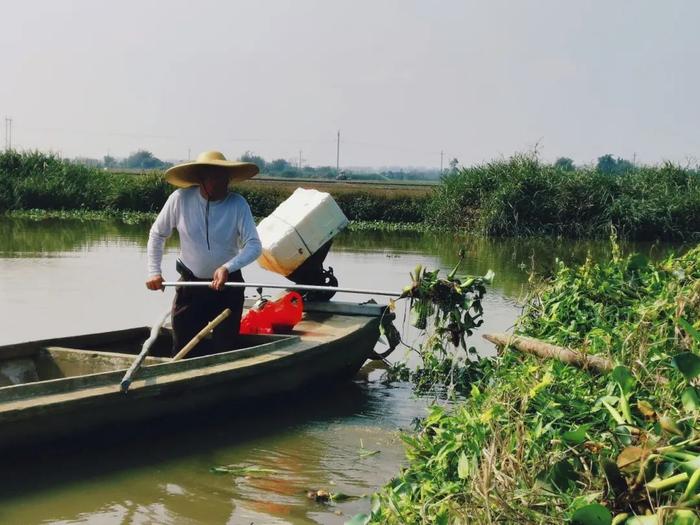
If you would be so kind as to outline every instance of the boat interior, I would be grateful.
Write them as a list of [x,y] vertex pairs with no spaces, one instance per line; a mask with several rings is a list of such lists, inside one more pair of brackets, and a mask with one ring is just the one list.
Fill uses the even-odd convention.
[[[150,334],[150,328],[145,327],[113,332],[48,340],[5,347],[0,352],[0,387],[56,379],[123,370],[128,369],[141,350],[144,343]],[[172,355],[172,331],[167,327],[161,329],[144,361],[143,366],[169,362]],[[282,335],[240,335],[226,351],[248,348],[279,340]],[[188,354],[187,359],[216,353],[206,338]]]

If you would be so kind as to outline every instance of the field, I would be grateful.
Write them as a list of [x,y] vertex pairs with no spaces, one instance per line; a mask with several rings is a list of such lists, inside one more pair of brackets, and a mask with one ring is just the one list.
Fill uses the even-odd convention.
[[389,181],[363,181],[341,180],[311,179],[287,179],[272,177],[258,176],[243,183],[243,187],[263,189],[273,187],[291,192],[297,187],[310,188],[334,194],[360,192],[367,192],[388,197],[398,195],[410,197],[423,197],[429,195],[438,183],[430,181],[421,182]]

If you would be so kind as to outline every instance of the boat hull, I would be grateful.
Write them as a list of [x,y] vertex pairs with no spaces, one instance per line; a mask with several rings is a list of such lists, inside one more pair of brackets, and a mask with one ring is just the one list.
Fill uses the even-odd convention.
[[[318,313],[308,314],[296,333],[288,336],[270,336],[260,344],[237,350],[175,362],[163,360],[144,367],[136,376],[128,393],[121,392],[118,384],[125,370],[118,370],[11,386],[0,388],[0,447],[56,440],[103,428],[129,425],[150,419],[176,417],[181,414],[199,412],[221,404],[244,403],[325,385],[346,379],[355,374],[369,356],[378,338],[379,318],[375,315],[352,315]],[[18,352],[17,346],[0,348],[0,357],[13,351]],[[64,340],[52,340],[49,348],[53,349]],[[37,346],[47,348],[46,342],[36,342]],[[81,338],[69,338],[72,345]],[[28,353],[31,342],[22,347]]]

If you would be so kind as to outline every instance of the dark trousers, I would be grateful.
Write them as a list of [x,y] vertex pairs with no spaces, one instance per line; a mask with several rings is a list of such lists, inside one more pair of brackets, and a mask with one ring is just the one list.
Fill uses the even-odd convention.
[[[231,315],[214,329],[211,339],[205,339],[199,342],[187,356],[194,357],[228,350],[234,348],[239,331],[244,299],[244,288],[226,287],[219,292],[207,287],[179,287],[176,291],[172,312],[173,342],[173,356],[211,321],[227,308],[231,309]],[[229,282],[243,282],[243,277],[239,270],[229,275]],[[188,278],[186,280],[211,281],[211,279]]]

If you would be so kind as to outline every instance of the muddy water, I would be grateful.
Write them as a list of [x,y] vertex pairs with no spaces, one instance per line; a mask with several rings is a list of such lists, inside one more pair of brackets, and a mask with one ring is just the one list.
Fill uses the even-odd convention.
[[[367,495],[388,481],[399,469],[404,457],[398,430],[411,428],[413,420],[423,416],[430,400],[415,398],[407,384],[383,384],[381,367],[371,362],[350,382],[331,390],[244,410],[238,409],[178,425],[175,420],[165,432],[139,428],[139,435],[111,436],[97,446],[80,447],[57,457],[46,450],[37,451],[36,457],[4,458],[0,483],[0,523],[113,524],[169,523],[186,524],[274,524],[341,523],[369,506]],[[148,292],[144,287],[146,226],[98,222],[58,221],[31,222],[0,219],[0,344],[150,324],[168,307],[173,292]],[[445,235],[346,232],[337,239],[327,260],[343,285],[373,289],[401,289],[417,262],[429,267],[448,268],[454,264],[459,246],[466,249],[465,270],[472,274],[495,270],[497,278],[485,304],[486,330],[504,330],[513,325],[530,270],[547,271],[558,257],[570,261],[609,255],[606,243],[575,243],[552,239],[522,240],[483,240]],[[305,495],[312,488],[359,497],[329,506],[311,501]],[[248,281],[285,282],[255,266],[243,271]],[[174,262],[177,247],[173,240],[164,260],[165,278],[175,279]],[[253,468],[248,475],[214,474],[209,468],[222,465]],[[634,248],[657,256],[668,250],[668,246],[642,245]],[[493,350],[476,336],[473,342],[483,354]],[[365,300],[371,297],[340,295],[338,299]],[[398,350],[392,358],[404,358]],[[407,331],[409,341],[416,335]]]

